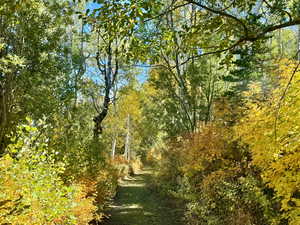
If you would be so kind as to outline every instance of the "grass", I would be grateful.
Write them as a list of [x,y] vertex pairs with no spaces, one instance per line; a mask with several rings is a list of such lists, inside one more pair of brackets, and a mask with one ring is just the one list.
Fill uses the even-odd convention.
[[152,169],[145,169],[132,177],[127,177],[122,180],[119,185],[117,195],[114,201],[110,206],[107,212],[109,214],[109,218],[105,221],[103,225],[182,225],[184,224],[181,219],[182,217],[182,210],[177,209],[167,204],[166,200],[156,193],[152,192],[147,186],[149,180],[152,175]]

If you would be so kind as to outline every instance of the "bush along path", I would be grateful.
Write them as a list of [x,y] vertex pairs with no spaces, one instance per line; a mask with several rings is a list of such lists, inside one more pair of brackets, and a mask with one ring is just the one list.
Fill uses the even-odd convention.
[[148,187],[149,181],[152,175],[151,169],[146,169],[133,176],[124,178],[120,182],[115,200],[109,207],[107,211],[109,218],[103,222],[103,225],[183,225],[184,223],[182,219],[183,210],[172,207],[165,199],[158,194],[152,191]]

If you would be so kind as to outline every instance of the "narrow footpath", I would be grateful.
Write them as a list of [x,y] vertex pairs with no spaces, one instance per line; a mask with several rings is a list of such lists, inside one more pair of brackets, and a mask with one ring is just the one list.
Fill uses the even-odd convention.
[[120,182],[117,195],[114,201],[109,208],[107,212],[111,217],[105,221],[102,225],[184,225],[182,219],[182,210],[178,209],[167,204],[165,199],[153,192],[146,187],[152,174],[151,169],[145,169],[138,174],[124,179]]

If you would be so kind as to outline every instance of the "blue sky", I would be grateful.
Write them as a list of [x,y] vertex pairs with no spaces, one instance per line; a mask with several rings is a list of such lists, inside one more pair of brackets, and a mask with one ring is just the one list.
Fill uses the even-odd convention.
[[87,7],[92,10],[93,9],[95,9],[99,7],[100,5],[100,4],[92,2],[91,2],[87,4]]

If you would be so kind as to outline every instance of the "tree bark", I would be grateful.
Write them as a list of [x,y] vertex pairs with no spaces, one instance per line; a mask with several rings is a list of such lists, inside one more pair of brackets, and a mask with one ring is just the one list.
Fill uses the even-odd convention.
[[129,162],[131,158],[130,145],[130,116],[128,113],[127,120],[127,132],[125,142],[125,157]]
[[300,62],[300,25],[298,25],[298,32],[297,43],[298,41],[297,46],[297,58]]
[[111,158],[114,159],[115,157],[115,151],[116,147],[117,139],[115,136],[112,143],[112,147]]
[[[101,62],[99,50],[97,53],[96,59],[98,68],[100,72],[104,77],[105,83],[104,82],[105,87],[105,91],[104,100],[102,106],[102,110],[95,116],[93,120],[95,124],[94,129],[94,139],[97,139],[102,132],[103,131],[102,124],[103,120],[104,120],[108,113],[109,107],[111,101],[110,96],[111,91],[115,83],[119,68],[118,63],[117,55],[118,55],[117,51],[113,52],[112,47],[112,42],[109,42],[106,51],[106,56],[107,56],[105,60],[106,61],[105,65],[102,65]],[[115,61],[114,72],[113,69],[113,54],[115,56],[114,63]]]

